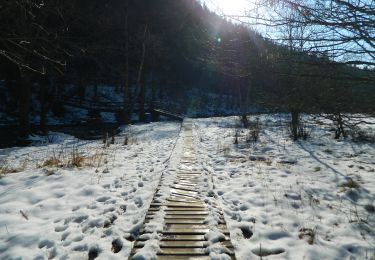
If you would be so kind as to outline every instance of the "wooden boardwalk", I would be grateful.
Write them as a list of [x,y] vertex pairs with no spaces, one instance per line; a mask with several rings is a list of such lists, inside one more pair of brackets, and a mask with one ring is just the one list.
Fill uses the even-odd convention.
[[[147,214],[143,228],[141,229],[140,236],[136,241],[130,259],[140,250],[145,246],[147,240],[141,238],[143,234],[148,234],[145,230],[145,225],[154,219],[160,211],[164,211],[164,224],[162,232],[160,232],[158,259],[166,260],[193,259],[210,259],[208,246],[212,246],[212,242],[207,241],[205,236],[211,229],[207,223],[207,218],[209,215],[209,209],[199,191],[201,173],[188,170],[193,168],[197,163],[193,147],[192,124],[185,121],[183,125],[183,135],[179,138],[183,138],[183,154],[180,159],[180,164],[174,184],[170,185],[170,192],[169,196],[164,202],[160,203],[158,199],[161,195],[159,190],[157,191]],[[223,238],[216,242],[214,246],[220,248],[221,252],[225,252],[231,259],[235,259],[233,247],[229,237],[229,232],[221,210],[217,208],[215,212],[220,212],[219,221],[215,229],[225,235]]]

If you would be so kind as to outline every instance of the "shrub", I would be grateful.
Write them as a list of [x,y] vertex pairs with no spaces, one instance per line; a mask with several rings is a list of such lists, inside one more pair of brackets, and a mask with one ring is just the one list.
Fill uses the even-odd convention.
[[58,159],[54,157],[48,159],[43,163],[43,167],[58,167],[62,165],[62,162]]
[[16,173],[22,171],[26,166],[25,162],[23,163],[21,167],[15,168],[17,167],[10,166],[7,164],[5,160],[0,160],[0,178],[5,175],[8,174],[12,173]]
[[314,244],[316,236],[316,232],[317,230],[315,227],[314,229],[308,228],[301,228],[299,231],[299,239],[305,239],[310,245]]
[[0,166],[0,177],[2,177],[4,175],[11,173],[16,173],[22,170],[13,167],[5,166]]
[[260,128],[259,117],[258,119],[257,117],[255,122],[250,122],[248,127],[249,131],[247,136],[246,138],[246,142],[248,143],[253,142],[257,142],[259,140]]
[[80,154],[78,150],[79,149],[73,148],[71,156],[71,161],[70,159],[69,165],[75,167],[82,167],[85,160],[85,157]]
[[354,179],[350,179],[344,183],[341,184],[340,187],[345,188],[356,189],[360,187],[359,183],[353,180]]
[[[308,125],[302,122],[300,122],[297,128],[297,139],[301,139],[306,140],[311,136],[311,130],[308,126]],[[294,124],[290,123],[288,128],[289,136],[293,138],[294,138],[293,131],[293,125]]]
[[350,132],[351,137],[354,142],[366,142],[375,143],[375,134],[373,133],[367,132],[364,130],[357,127],[358,128],[353,128]]

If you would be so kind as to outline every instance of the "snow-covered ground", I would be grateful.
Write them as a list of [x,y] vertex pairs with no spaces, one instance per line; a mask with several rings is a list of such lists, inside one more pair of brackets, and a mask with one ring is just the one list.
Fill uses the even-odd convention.
[[[219,204],[223,209],[237,258],[242,260],[257,259],[263,254],[263,259],[373,259],[375,252],[375,144],[334,140],[328,125],[314,125],[309,140],[292,142],[287,133],[285,116],[263,115],[258,117],[261,124],[259,142],[246,142],[248,130],[239,130],[237,117],[200,119],[193,120],[193,146],[199,162],[196,170],[203,172],[201,190],[207,197],[205,202]],[[0,150],[0,172],[11,172],[0,177],[0,259],[86,259],[97,254],[99,259],[125,259],[129,256],[135,236],[143,223],[145,215],[163,173],[170,172],[170,182],[179,165],[174,157],[182,152],[182,145],[177,142],[181,124],[163,122],[124,128],[113,144],[105,148],[102,141],[81,141],[69,136],[55,133],[49,140],[54,144],[45,144],[45,138],[33,137],[34,145],[29,147],[5,149]],[[233,143],[238,132],[238,144]],[[123,145],[127,136],[128,144]]]
[[264,255],[264,259],[375,259],[375,144],[358,143],[334,140],[328,126],[315,126],[309,139],[305,141],[292,142],[285,128],[285,116],[265,116],[259,116],[261,124],[260,141],[246,143],[247,130],[240,130],[238,136],[238,144],[234,144],[236,129],[239,123],[237,118],[222,118],[200,119],[195,121],[195,140],[200,159],[211,183],[207,194],[217,198],[224,210],[238,259],[258,259],[260,255]]
[[[99,254],[99,259],[126,259],[132,247],[132,242],[144,220],[145,215],[160,179],[161,174],[169,164],[169,160],[178,136],[180,127],[180,123],[155,123],[147,125],[137,125],[124,129],[116,139],[115,144],[105,148],[102,141],[81,141],[65,135],[55,134],[54,144],[42,144],[43,138],[34,138],[35,146],[0,150],[0,170],[18,173],[9,173],[0,178],[0,259],[87,259],[89,255]],[[127,135],[129,145],[123,145]]]

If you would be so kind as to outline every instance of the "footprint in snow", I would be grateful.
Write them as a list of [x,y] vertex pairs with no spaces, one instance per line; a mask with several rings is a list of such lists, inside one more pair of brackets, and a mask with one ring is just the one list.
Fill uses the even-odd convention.
[[64,232],[61,237],[61,241],[65,241],[68,237],[70,234],[70,232],[68,231],[66,232]]
[[122,243],[121,239],[118,238],[112,241],[112,249],[111,249],[113,253],[118,254],[116,253],[120,252],[123,246],[123,241]]
[[101,186],[105,189],[110,189],[111,185],[110,184],[106,184]]
[[50,248],[54,246],[56,244],[53,241],[45,239],[45,240],[40,241],[38,245],[38,246],[40,249],[46,247],[46,248]]
[[111,215],[108,219],[104,221],[104,223],[103,227],[105,228],[109,228],[117,219],[117,215],[113,214],[114,215]]
[[73,251],[77,251],[81,252],[86,251],[88,250],[88,246],[85,244],[81,245],[77,245],[72,248]]
[[68,227],[68,225],[62,225],[64,226],[59,226],[55,227],[55,232],[61,232],[65,231]]
[[102,214],[104,214],[115,211],[116,209],[116,208],[112,206],[103,210]]
[[74,212],[80,209],[82,207],[80,206],[76,206],[72,208],[72,212]]
[[117,189],[119,189],[123,187],[121,184],[116,184],[113,186]]
[[76,236],[72,238],[71,237],[71,241],[75,242],[79,242],[83,240],[84,238],[84,236],[82,235],[78,235]]
[[97,209],[98,207],[96,203],[92,203],[92,204],[87,206],[87,209]]
[[278,240],[283,238],[290,237],[290,236],[287,232],[283,231],[275,231],[273,232],[269,232],[266,236],[268,239],[273,240]]
[[137,197],[138,198],[135,198],[134,202],[138,208],[142,207],[143,206],[143,202],[141,198]]
[[73,221],[75,223],[81,223],[87,219],[88,219],[89,216],[85,214],[81,214],[83,215],[80,215],[74,218]]
[[249,239],[253,236],[253,232],[251,230],[249,226],[243,226],[245,227],[240,227],[240,228],[245,239]]
[[268,248],[264,248],[263,246],[259,246],[261,247],[252,250],[252,253],[260,257],[264,257],[272,255],[277,255],[281,254],[285,252],[285,249],[281,248],[274,248],[272,249]]
[[105,202],[111,198],[107,196],[103,196],[96,199],[97,202],[103,202],[101,203]]

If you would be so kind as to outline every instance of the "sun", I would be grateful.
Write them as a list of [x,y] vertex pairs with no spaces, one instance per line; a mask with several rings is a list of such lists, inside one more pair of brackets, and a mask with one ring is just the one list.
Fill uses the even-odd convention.
[[209,8],[217,12],[222,13],[228,15],[238,15],[242,14],[247,10],[252,9],[253,5],[251,0],[203,0],[202,2],[206,4]]

